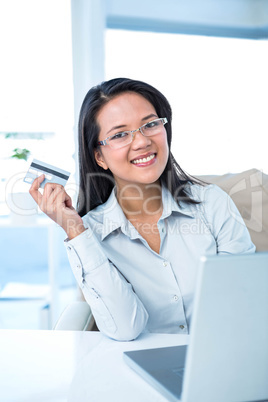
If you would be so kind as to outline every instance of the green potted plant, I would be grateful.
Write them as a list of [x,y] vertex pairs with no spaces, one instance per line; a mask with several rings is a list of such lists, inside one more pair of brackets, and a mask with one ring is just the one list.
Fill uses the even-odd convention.
[[[21,225],[25,225],[32,224],[35,222],[37,214],[37,207],[34,201],[30,195],[28,189],[27,185],[23,181],[24,177],[28,168],[27,163],[26,163],[29,158],[31,153],[29,149],[17,147],[12,150],[12,154],[8,157],[19,162],[14,165],[12,176],[8,180],[6,186],[6,202],[8,207],[10,211],[10,216],[12,224]],[[20,133],[7,133],[5,138],[16,139],[20,139]]]
[[27,161],[30,155],[30,151],[28,149],[24,148],[23,149],[21,148],[16,148],[13,150],[14,154],[10,156],[12,157],[10,158],[16,158],[20,160],[24,160]]

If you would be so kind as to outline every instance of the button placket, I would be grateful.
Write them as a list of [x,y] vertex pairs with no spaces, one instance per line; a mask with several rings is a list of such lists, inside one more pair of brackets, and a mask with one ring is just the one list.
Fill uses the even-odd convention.
[[158,223],[158,228],[161,238],[163,234],[164,236],[166,232],[165,226],[165,223],[161,221],[161,222]]

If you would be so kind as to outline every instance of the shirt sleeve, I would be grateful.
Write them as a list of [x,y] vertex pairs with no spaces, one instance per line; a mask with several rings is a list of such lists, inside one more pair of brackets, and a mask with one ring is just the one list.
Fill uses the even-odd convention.
[[250,253],[254,253],[256,248],[252,242],[247,227],[236,206],[230,196],[216,185],[210,185],[204,188],[204,199],[202,204],[203,206],[205,218],[214,237],[217,245],[217,252],[220,254],[231,254]]
[[65,244],[70,264],[76,280],[82,291],[86,300],[91,308],[98,327],[101,332],[114,339],[124,341],[134,340],[144,329],[147,323],[148,318],[148,314],[142,303],[133,290],[131,285],[126,280],[119,271],[105,255],[100,244],[90,228],[78,236],[71,240],[65,240]]

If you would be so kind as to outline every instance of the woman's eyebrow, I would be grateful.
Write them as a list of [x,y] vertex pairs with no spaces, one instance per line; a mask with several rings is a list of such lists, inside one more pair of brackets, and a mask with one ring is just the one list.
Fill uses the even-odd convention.
[[119,126],[115,126],[110,129],[106,134],[107,134],[114,130],[120,129],[126,127],[126,125],[117,125]]
[[145,117],[141,119],[141,121],[145,121],[149,119],[150,118],[154,117],[158,118],[159,117],[155,114],[153,113],[149,115],[148,115]]

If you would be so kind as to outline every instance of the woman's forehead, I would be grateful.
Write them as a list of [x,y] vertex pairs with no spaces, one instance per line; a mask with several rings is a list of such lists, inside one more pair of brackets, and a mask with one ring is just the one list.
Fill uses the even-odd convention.
[[130,120],[141,119],[147,115],[154,113],[156,113],[154,106],[145,98],[141,95],[134,92],[127,92],[118,95],[112,99],[102,107],[97,116],[98,123],[101,127],[112,124],[127,124],[132,122]]

